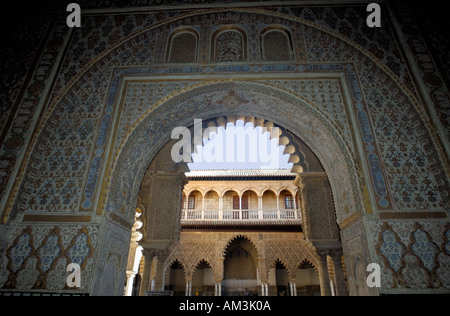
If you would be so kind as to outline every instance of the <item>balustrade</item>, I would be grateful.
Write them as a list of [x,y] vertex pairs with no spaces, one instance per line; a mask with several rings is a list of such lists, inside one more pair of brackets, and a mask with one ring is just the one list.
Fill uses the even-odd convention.
[[290,209],[286,210],[282,209],[274,210],[206,210],[202,211],[198,210],[191,210],[183,209],[181,220],[184,221],[240,221],[238,220],[247,221],[259,221],[290,220],[301,221],[301,212],[297,209]]

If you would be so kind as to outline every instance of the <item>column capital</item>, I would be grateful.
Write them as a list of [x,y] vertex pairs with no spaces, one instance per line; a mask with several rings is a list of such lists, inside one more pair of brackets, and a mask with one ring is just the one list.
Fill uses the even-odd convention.
[[330,255],[334,261],[339,260],[340,262],[342,255],[343,257],[343,253],[342,249],[333,249],[330,251]]
[[126,273],[127,278],[129,278],[136,275],[138,273],[134,271],[127,270]]
[[315,248],[316,248],[318,252],[323,250],[327,250],[329,255],[331,255],[331,251],[336,250],[341,250],[342,248],[341,243],[339,240],[329,239],[331,240],[323,239],[318,239],[314,240],[310,240]]
[[163,241],[159,241],[155,242],[146,242],[141,245],[143,248],[142,253],[146,260],[147,260],[151,261],[154,257],[158,257],[159,262],[160,261],[165,261],[169,256],[170,255],[172,246],[174,242]]
[[317,249],[317,253],[321,261],[325,261],[327,260],[327,256],[331,254],[330,253],[331,251],[327,249]]

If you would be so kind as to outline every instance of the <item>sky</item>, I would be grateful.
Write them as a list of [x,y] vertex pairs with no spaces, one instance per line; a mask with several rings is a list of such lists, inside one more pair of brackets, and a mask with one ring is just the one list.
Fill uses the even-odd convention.
[[210,133],[210,140],[206,139],[204,134],[203,146],[197,146],[197,153],[192,154],[193,163],[188,164],[190,170],[211,170],[234,169],[288,169],[292,168],[292,163],[288,163],[289,155],[283,155],[284,146],[278,146],[278,140],[276,137],[269,141],[270,136],[269,132],[265,131],[260,127],[254,128],[253,123],[247,123],[245,126],[243,121],[237,121],[236,124],[228,123],[226,129],[222,127],[217,127],[217,133]]

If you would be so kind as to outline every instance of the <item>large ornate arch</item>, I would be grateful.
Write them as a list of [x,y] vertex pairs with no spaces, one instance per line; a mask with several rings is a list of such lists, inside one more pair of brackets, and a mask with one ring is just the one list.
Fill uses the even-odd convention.
[[[352,155],[331,122],[321,113],[305,101],[284,91],[259,83],[237,82],[226,81],[202,86],[176,96],[142,119],[128,137],[113,165],[112,171],[105,179],[110,182],[108,201],[105,206],[106,210],[133,209],[141,181],[147,167],[159,151],[170,139],[172,129],[179,126],[191,126],[195,118],[207,119],[231,115],[241,115],[257,117],[262,117],[291,131],[311,148],[322,147],[322,151],[315,151],[330,178],[333,188],[342,187],[342,179],[348,179],[347,184],[354,187],[346,186],[345,193],[356,198],[345,208],[355,211],[361,210],[361,203],[357,198],[359,194],[358,184],[350,180],[358,178],[355,168],[346,169],[354,164]],[[231,90],[235,91],[236,95],[255,101],[242,105],[239,110],[231,110],[213,101],[221,100]],[[124,182],[115,179],[129,179],[133,181],[132,185],[127,188],[134,196],[127,206],[122,204],[124,187],[120,187]],[[159,121],[162,126],[167,126],[164,131],[159,127],[158,133],[162,136],[157,139],[147,139],[155,119]],[[286,112],[298,112],[296,119],[286,122]],[[337,210],[339,220],[344,220],[349,214],[345,214],[343,209]],[[316,126],[317,134],[312,136],[309,132],[312,126]],[[342,196],[343,192],[334,191],[335,197]],[[273,109],[273,104],[277,104],[277,110]],[[195,113],[187,117],[186,112]],[[114,194],[120,191],[120,197]],[[135,161],[141,162],[137,167]]]
[[[228,115],[241,115],[262,117],[288,129],[305,142],[319,158],[329,178],[336,206],[337,222],[344,226],[355,222],[367,211],[376,215],[370,202],[372,193],[369,170],[365,173],[366,183],[361,182],[363,170],[368,167],[358,163],[358,156],[364,156],[364,148],[356,149],[351,146],[330,118],[306,98],[276,83],[242,79],[233,81],[217,79],[178,88],[155,102],[150,110],[140,116],[141,120],[135,120],[124,134],[110,128],[108,119],[117,120],[115,109],[124,104],[114,103],[120,99],[115,93],[122,89],[128,75],[141,76],[146,73],[150,76],[158,71],[165,72],[164,67],[142,68],[131,69],[137,62],[122,56],[136,46],[145,46],[149,37],[159,30],[163,33],[171,22],[182,23],[184,18],[191,18],[207,13],[218,13],[219,9],[185,14],[163,21],[125,39],[93,59],[55,94],[59,94],[48,107],[24,155],[23,162],[3,213],[3,222],[11,213],[13,221],[19,213],[34,214],[32,208],[21,207],[19,199],[28,199],[34,183],[40,177],[32,156],[42,156],[39,150],[52,144],[45,132],[63,126],[66,119],[70,118],[63,108],[75,108],[82,103],[78,96],[83,93],[92,94],[92,107],[99,117],[92,117],[92,126],[101,126],[91,136],[104,147],[91,149],[95,156],[82,151],[79,155],[85,157],[86,168],[82,170],[87,175],[80,183],[79,193],[90,196],[85,210],[79,211],[80,206],[69,205],[63,215],[80,213],[112,219],[121,226],[126,228],[132,224],[140,184],[145,170],[157,153],[170,139],[170,131],[174,126],[191,126],[194,112],[205,109],[200,118],[208,119]],[[316,36],[326,35],[336,40],[349,59],[340,56],[334,59],[332,53],[324,55],[323,60],[315,59],[298,68],[280,67],[277,71],[298,73],[318,71],[341,72],[347,69],[351,74],[344,79],[351,87],[347,92],[352,107],[361,105],[369,95],[376,103],[374,107],[385,105],[376,88],[380,85],[385,91],[392,90],[400,105],[408,106],[421,135],[427,138],[427,155],[435,157],[434,164],[425,169],[440,172],[449,166],[441,166],[442,154],[430,121],[411,89],[371,53],[347,38],[313,23],[279,13],[253,9],[227,10],[278,19],[277,23],[291,23],[306,30],[313,30]],[[245,100],[254,99],[236,109],[225,108],[223,104],[208,101],[224,100],[230,90]],[[95,95],[87,87],[94,77],[93,85],[98,84],[102,81],[111,83]],[[358,81],[369,73],[376,73],[377,80],[372,83],[366,81],[364,89],[358,86]],[[448,187],[448,175],[438,178],[438,190],[445,192]],[[271,108],[269,99],[280,108],[291,110],[288,116]],[[375,138],[365,125],[361,142]],[[118,150],[106,151],[104,143],[119,143]],[[109,247],[116,247],[109,244],[103,249],[98,262],[102,263]],[[312,123],[319,130],[313,135],[307,134]],[[148,140],[149,131],[154,132],[151,144],[139,140]],[[254,67],[246,72],[265,72],[262,68]],[[207,74],[206,67],[198,67],[203,74]],[[84,217],[81,225],[88,225]],[[105,179],[103,183],[94,179]],[[186,111],[181,114],[174,110]],[[371,119],[363,116],[360,120]],[[368,147],[373,144],[362,143]],[[443,205],[448,207],[448,200]]]

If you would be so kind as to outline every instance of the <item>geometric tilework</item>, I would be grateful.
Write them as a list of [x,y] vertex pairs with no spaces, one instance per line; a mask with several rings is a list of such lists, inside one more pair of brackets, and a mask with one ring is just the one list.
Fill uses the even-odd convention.
[[99,15],[91,16],[87,15],[83,17],[83,27],[79,29],[74,29],[74,33],[70,48],[74,53],[66,56],[62,69],[62,73],[58,78],[55,93],[66,86],[69,81],[98,55],[127,37],[157,22],[159,18],[154,14],[131,14],[129,15]]
[[69,263],[78,263],[82,270],[82,283],[86,284],[90,277],[93,266],[93,251],[97,245],[98,227],[92,226],[85,227],[73,225],[59,227],[43,225],[39,227],[35,226],[28,226],[24,228],[17,228],[13,233],[12,243],[6,251],[6,255],[0,263],[0,288],[28,290],[32,289],[47,290],[64,289],[66,285],[66,279],[68,275],[66,268]]
[[448,273],[449,270],[450,256],[445,249],[445,243],[448,233],[448,224],[436,221],[410,221],[404,220],[400,222],[376,222],[370,226],[376,244],[375,247],[379,263],[384,267],[382,270],[382,283],[384,289],[409,289],[419,288],[450,289],[450,285]]
[[398,273],[401,267],[401,259],[405,252],[404,248],[401,242],[398,241],[394,232],[389,230],[385,230],[382,234],[382,242],[379,246],[379,250],[382,255],[386,258],[389,263],[389,265],[394,271]]
[[294,80],[268,80],[268,82],[289,91],[306,99],[327,114],[328,118],[333,122],[344,136],[349,146],[353,147],[353,140],[351,135],[350,126],[346,113],[344,101],[340,89],[338,79],[315,79],[311,80],[299,79]]
[[425,268],[432,272],[434,265],[434,259],[439,251],[438,247],[430,239],[426,231],[419,228],[413,232],[412,237],[413,243],[411,248],[416,255],[422,259]]
[[409,210],[445,208],[445,198],[439,193],[443,191],[437,184],[444,175],[439,173],[440,171],[432,167],[437,163],[436,157],[432,150],[433,146],[432,141],[419,117],[408,102],[400,97],[395,98],[393,94],[399,92],[395,90],[390,91],[372,88],[368,95],[368,99],[372,100],[371,112],[374,122],[374,128],[377,138],[377,142],[383,155],[383,163],[387,170],[387,176],[391,185],[395,205],[397,209]]
[[89,243],[89,236],[84,232],[75,237],[71,246],[65,251],[68,257],[70,262],[78,264],[81,266],[89,256],[92,256],[92,252],[93,250]]
[[17,207],[18,211],[45,212],[72,212],[77,209],[85,171],[92,147],[92,140],[95,134],[99,110],[97,103],[101,102],[95,97],[95,93],[102,93],[95,86],[95,82],[85,87],[93,93],[89,98],[83,98],[78,95],[72,96],[66,100],[65,104],[56,110],[53,117],[49,122],[39,137],[40,147],[31,158],[29,165],[32,167],[25,180],[29,183],[27,189],[23,188],[21,194],[21,199]]
[[47,237],[45,243],[43,243],[37,253],[41,263],[41,269],[42,273],[46,273],[51,267],[54,260],[60,255],[62,250],[59,244],[60,239],[59,235],[55,232]]

